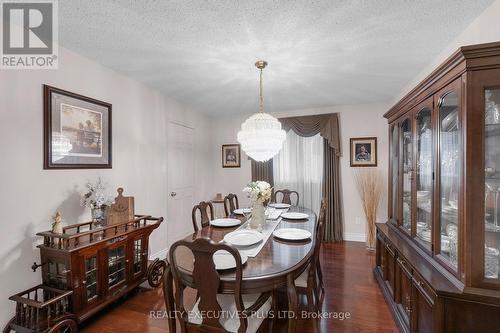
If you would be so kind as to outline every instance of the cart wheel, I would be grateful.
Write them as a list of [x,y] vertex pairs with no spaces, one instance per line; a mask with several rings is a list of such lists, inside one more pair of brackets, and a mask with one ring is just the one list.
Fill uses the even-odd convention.
[[73,319],[64,319],[51,328],[47,333],[76,333],[78,330],[76,321]]
[[155,288],[159,286],[162,282],[162,278],[166,268],[166,262],[162,260],[156,259],[150,267],[148,275],[148,282],[151,287]]
[[11,328],[11,324],[15,322],[15,317],[14,317],[10,320],[9,321],[4,328],[2,332],[5,333],[16,332]]

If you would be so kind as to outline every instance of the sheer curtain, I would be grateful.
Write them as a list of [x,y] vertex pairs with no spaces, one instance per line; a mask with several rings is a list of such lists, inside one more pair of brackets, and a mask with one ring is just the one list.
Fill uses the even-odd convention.
[[310,137],[303,137],[296,134],[293,130],[289,130],[287,134],[286,140],[280,153],[273,158],[274,189],[288,189],[297,191],[300,196],[299,205],[311,209],[315,212],[319,212],[322,195],[323,177],[323,168],[324,148],[323,139],[320,134]]

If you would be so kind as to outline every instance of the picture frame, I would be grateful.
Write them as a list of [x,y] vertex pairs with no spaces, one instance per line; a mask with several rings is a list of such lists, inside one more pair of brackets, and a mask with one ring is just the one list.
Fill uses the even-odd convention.
[[222,167],[225,168],[237,168],[241,167],[241,148],[240,144],[224,144],[226,145],[222,145]]
[[377,167],[377,157],[378,153],[377,146],[377,137],[360,137],[356,138],[350,138],[350,167]]
[[47,85],[43,85],[44,105],[44,169],[112,169],[112,104]]

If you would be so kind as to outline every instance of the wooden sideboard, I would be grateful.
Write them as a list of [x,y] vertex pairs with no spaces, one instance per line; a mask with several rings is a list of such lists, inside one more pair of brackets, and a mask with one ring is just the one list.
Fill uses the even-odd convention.
[[[42,267],[42,280],[44,285],[62,290],[72,290],[70,312],[76,315],[78,322],[83,321],[106,305],[115,300],[148,279],[151,286],[156,287],[160,284],[164,269],[166,265],[163,261],[156,261],[148,266],[148,256],[149,236],[162,222],[164,218],[154,218],[150,216],[135,216],[134,220],[92,230],[92,222],[73,225],[64,228],[64,234],[56,235],[51,232],[43,232],[36,234],[44,238],[43,244],[39,245]],[[152,270],[157,272],[153,274]]]
[[4,332],[14,331],[19,332],[76,332],[77,324],[85,320],[109,304],[146,281],[154,288],[161,284],[166,265],[165,261],[157,259],[149,263],[148,256],[149,235],[163,222],[163,217],[157,218],[146,215],[137,215],[131,220],[103,227],[95,227],[93,222],[81,223],[65,227],[62,234],[56,234],[50,231],[41,232],[36,235],[43,237],[43,243],[39,245],[41,262],[32,266],[33,271],[42,266],[42,284],[12,296],[10,299],[16,302],[16,313],[4,329]]
[[462,47],[458,50],[384,115],[389,121],[389,178],[388,223],[377,225],[377,260],[374,274],[401,330],[407,332],[500,332],[500,80],[500,42]]

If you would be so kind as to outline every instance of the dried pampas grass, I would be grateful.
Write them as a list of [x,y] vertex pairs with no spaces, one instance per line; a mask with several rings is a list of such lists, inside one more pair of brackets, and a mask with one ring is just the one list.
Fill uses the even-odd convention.
[[375,232],[375,226],[377,213],[382,196],[382,190],[383,184],[380,172],[376,169],[370,169],[360,169],[354,170],[354,177],[357,189],[360,196],[367,223],[367,227],[366,244],[368,249],[373,250],[375,247],[375,241],[376,237]]

